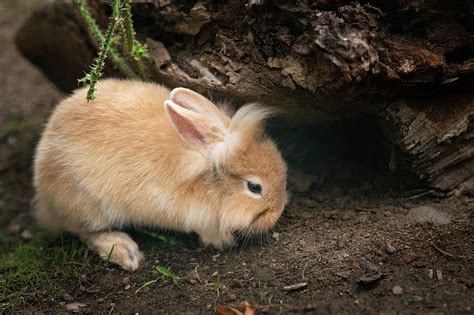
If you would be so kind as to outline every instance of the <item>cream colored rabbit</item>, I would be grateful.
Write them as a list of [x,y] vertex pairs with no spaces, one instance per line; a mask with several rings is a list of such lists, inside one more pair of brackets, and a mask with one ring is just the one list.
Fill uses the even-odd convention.
[[264,231],[272,227],[281,214],[287,200],[286,185],[287,168],[275,144],[263,135],[262,122],[271,113],[269,109],[252,104],[242,107],[233,115],[227,114],[201,95],[188,89],[178,88],[171,91],[157,84],[125,80],[108,79],[97,83],[96,100],[86,103],[86,89],[80,89],[58,105],[48,123],[37,148],[34,170],[36,217],[40,223],[57,230],[65,230],[76,234],[104,259],[111,255],[110,260],[128,271],[136,270],[143,256],[136,243],[126,233],[115,231],[125,226],[152,226],[187,232],[196,232],[204,244],[220,248],[234,243],[232,234],[236,231]]

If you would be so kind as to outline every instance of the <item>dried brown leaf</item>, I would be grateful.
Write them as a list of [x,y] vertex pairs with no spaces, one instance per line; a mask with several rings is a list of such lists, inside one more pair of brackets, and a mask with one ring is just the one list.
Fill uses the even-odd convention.
[[[254,315],[255,313],[255,308],[246,301],[242,301],[239,306],[233,305],[231,305],[217,304],[216,309],[217,313],[221,315]],[[240,306],[240,307],[244,308],[243,312],[236,308]]]

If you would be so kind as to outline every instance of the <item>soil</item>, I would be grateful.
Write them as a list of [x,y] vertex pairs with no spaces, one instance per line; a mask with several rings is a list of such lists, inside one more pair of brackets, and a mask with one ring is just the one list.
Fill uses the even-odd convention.
[[[129,231],[145,253],[146,260],[137,272],[130,273],[102,263],[92,252],[83,260],[74,261],[78,271],[64,276],[57,272],[48,274],[53,282],[51,290],[44,289],[19,302],[16,309],[25,312],[55,313],[76,311],[86,313],[209,313],[218,308],[218,304],[231,305],[238,309],[244,300],[254,306],[256,313],[377,314],[474,314],[474,240],[473,201],[464,197],[440,198],[403,170],[388,171],[376,165],[386,151],[378,136],[357,151],[357,143],[373,130],[356,133],[367,123],[339,125],[287,132],[287,138],[276,135],[292,168],[289,179],[293,197],[283,215],[273,230],[261,238],[245,239],[232,249],[220,252],[200,247],[195,235],[139,229]],[[2,232],[0,261],[19,247],[31,241],[24,231],[31,231],[35,239],[36,227],[29,213],[33,190],[31,186],[31,162],[34,145],[41,131],[41,127],[54,105],[64,96],[35,68],[18,53],[13,42],[14,33],[34,2],[23,1],[21,5],[14,2],[0,3],[0,38],[2,42],[0,56],[0,228]],[[308,144],[287,144],[292,135],[298,136],[300,132],[313,132],[312,145],[324,153],[316,156]],[[44,254],[54,252],[64,242],[62,237],[45,244]],[[423,219],[414,215],[422,205],[428,213]],[[166,277],[156,266],[164,266],[173,272]],[[351,143],[345,150],[332,150],[343,143]],[[65,235],[67,246],[72,246],[74,236]],[[437,220],[449,216],[447,224],[436,224]],[[35,290],[34,286],[27,286],[21,290]]]

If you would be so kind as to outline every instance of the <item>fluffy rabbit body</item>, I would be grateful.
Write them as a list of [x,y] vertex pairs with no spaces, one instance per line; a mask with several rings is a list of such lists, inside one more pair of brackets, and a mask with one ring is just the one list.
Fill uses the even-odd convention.
[[56,230],[64,230],[77,234],[91,249],[127,270],[136,270],[143,256],[135,242],[126,233],[115,231],[126,225],[154,226],[185,232],[196,232],[204,244],[220,248],[233,244],[234,231],[261,232],[272,227],[281,214],[287,199],[286,188],[286,166],[275,144],[263,135],[262,122],[271,112],[266,108],[251,104],[242,107],[233,116],[201,95],[188,89],[178,88],[171,91],[157,84],[125,80],[108,79],[99,82],[95,100],[88,103],[85,98],[86,89],[80,89],[57,106],[47,125],[37,149],[34,168],[35,216],[40,223]]

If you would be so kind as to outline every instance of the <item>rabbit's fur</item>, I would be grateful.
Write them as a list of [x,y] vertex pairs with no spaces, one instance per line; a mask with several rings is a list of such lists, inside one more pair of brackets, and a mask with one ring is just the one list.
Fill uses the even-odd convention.
[[[34,166],[35,212],[38,222],[57,230],[65,230],[78,235],[103,258],[110,256],[110,260],[127,270],[136,270],[143,256],[137,245],[126,233],[113,231],[127,225],[153,226],[188,232],[196,232],[204,244],[220,248],[234,243],[232,233],[236,231],[264,231],[272,227],[281,214],[287,199],[286,186],[287,167],[274,143],[263,135],[262,122],[271,113],[269,109],[252,104],[244,106],[233,115],[227,113],[199,94],[187,89],[178,88],[171,91],[157,84],[126,80],[108,79],[98,82],[95,101],[86,102],[86,89],[80,89],[59,104],[50,118],[37,149]],[[249,190],[249,181],[261,185],[261,194]]]

